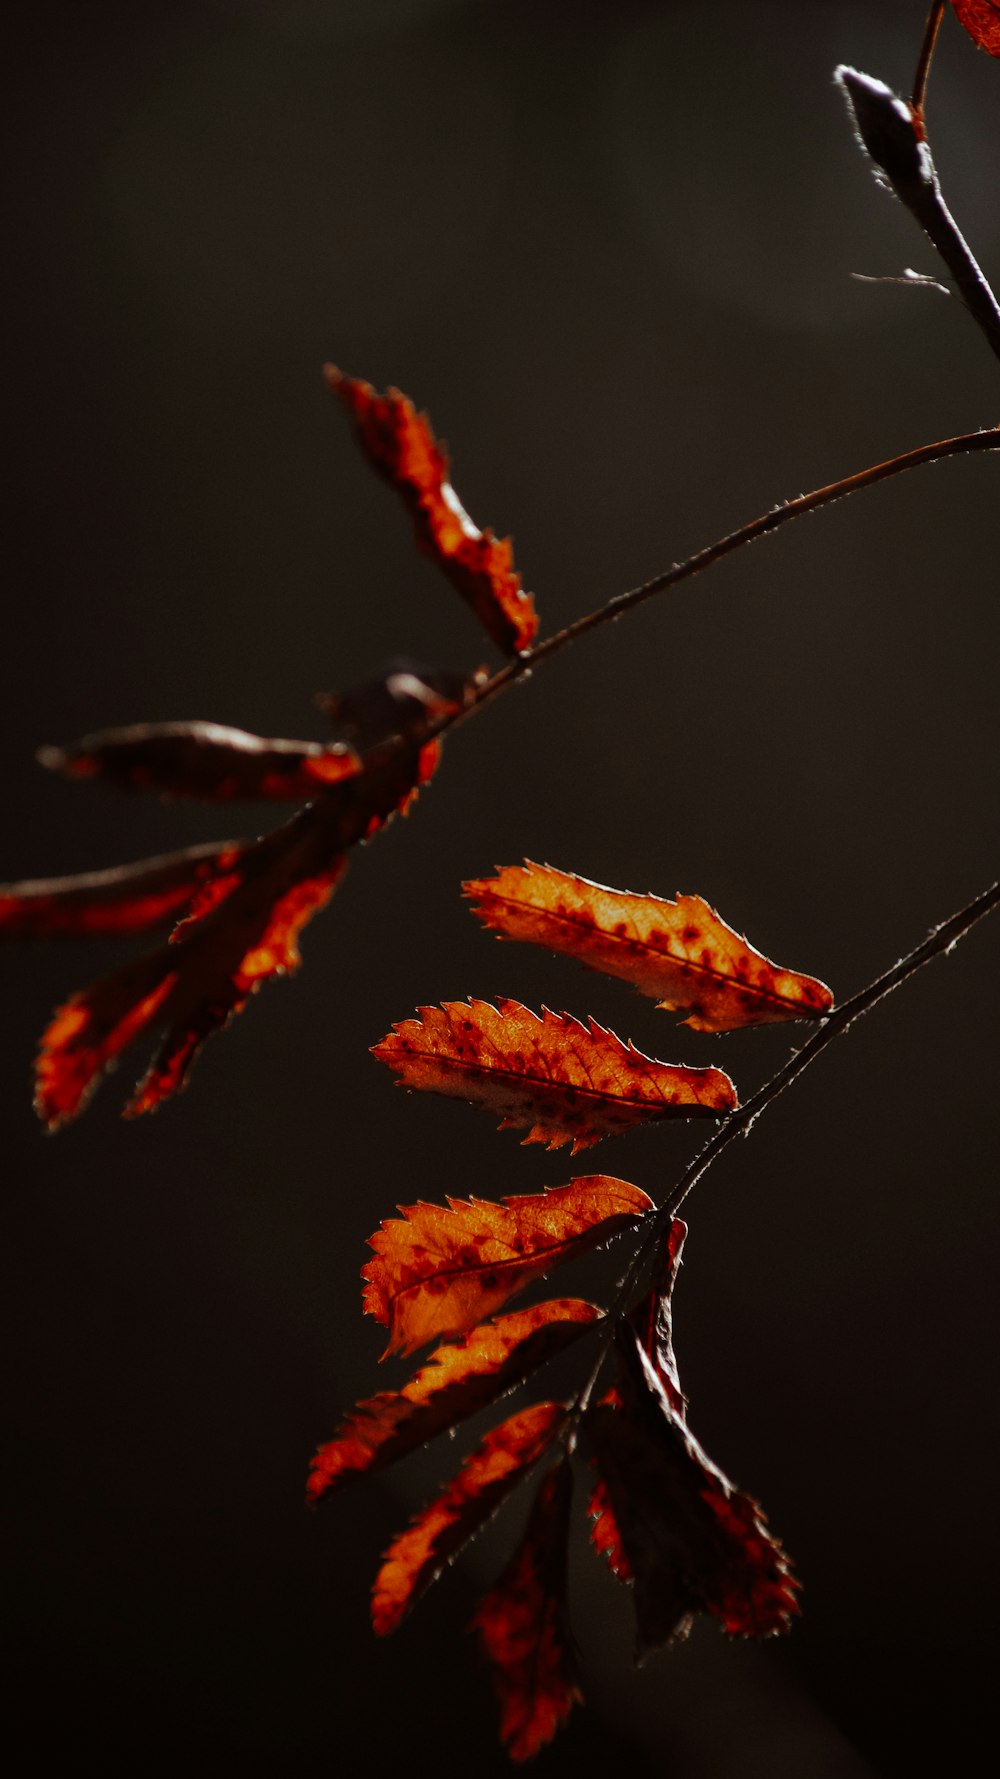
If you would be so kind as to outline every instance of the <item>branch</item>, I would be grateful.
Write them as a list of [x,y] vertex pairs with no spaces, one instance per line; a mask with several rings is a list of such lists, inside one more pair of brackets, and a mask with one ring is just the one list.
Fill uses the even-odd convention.
[[992,427],[929,443],[786,501],[635,588],[623,592],[525,651],[487,681],[462,711],[444,718],[429,733],[432,737],[459,724],[529,674],[534,668],[584,635],[618,619],[647,600],[699,574],[727,556],[797,518],[872,485],[915,468],[957,454],[1000,450],[1000,427]]
[[881,171],[895,195],[908,208],[925,231],[950,272],[973,319],[978,323],[995,355],[1000,358],[1000,304],[944,201],[929,146],[923,135],[923,117],[882,82],[843,64],[834,72],[850,107],[861,144]]
[[575,1400],[567,1436],[571,1444],[580,1418],[585,1411],[614,1334],[615,1326],[626,1308],[641,1269],[664,1238],[685,1200],[715,1161],[739,1135],[747,1135],[754,1122],[833,1041],[935,957],[950,952],[965,935],[1000,904],[1000,880],[938,926],[905,957],[841,1005],[833,1009],[813,1035],[743,1106],[728,1116],[682,1174],[674,1189],[652,1216],[645,1236],[633,1255],[621,1279],[608,1314],[600,1351],[584,1384]]

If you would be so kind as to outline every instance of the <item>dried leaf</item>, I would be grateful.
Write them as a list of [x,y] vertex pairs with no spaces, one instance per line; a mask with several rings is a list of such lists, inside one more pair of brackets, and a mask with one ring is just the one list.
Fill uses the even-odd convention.
[[579,1338],[603,1313],[595,1306],[576,1298],[551,1300],[480,1325],[454,1343],[434,1350],[428,1361],[399,1392],[384,1392],[358,1404],[341,1426],[335,1439],[320,1448],[312,1461],[307,1488],[308,1499],[314,1502],[352,1477],[382,1469],[466,1419],[513,1388]]
[[343,692],[319,694],[317,702],[334,729],[357,747],[367,748],[399,733],[419,740],[430,725],[467,708],[489,676],[484,667],[467,674],[428,667],[407,657],[395,657],[374,677]]
[[952,0],[955,13],[961,23],[978,46],[993,56],[1000,57],[1000,5],[997,0]]
[[731,1635],[766,1636],[786,1631],[797,1608],[795,1581],[780,1545],[770,1534],[758,1503],[739,1491],[711,1461],[687,1427],[635,1332],[624,1324],[618,1338],[620,1369],[616,1401],[604,1401],[590,1410],[584,1423],[603,1487],[600,1541],[606,1549],[621,1554],[634,1586],[638,1652],[686,1637],[696,1611],[715,1615]]
[[654,1061],[590,1018],[586,1026],[571,1016],[543,1008],[541,1018],[517,1002],[501,999],[497,1008],[483,1001],[445,1003],[439,1008],[421,1007],[419,1019],[400,1022],[373,1050],[374,1055],[394,1070],[405,1087],[460,1098],[501,1116],[500,1128],[529,1128],[524,1142],[546,1142],[551,1150],[571,1142],[573,1154],[608,1136],[663,1117],[719,1116],[737,1106],[736,1092],[727,1075],[714,1068],[695,1070]]
[[544,1402],[520,1411],[492,1430],[434,1502],[415,1517],[389,1548],[372,1590],[372,1618],[375,1631],[382,1636],[391,1632],[446,1566],[493,1515],[530,1466],[534,1464],[562,1427],[567,1415],[563,1404]]
[[625,1180],[593,1174],[539,1194],[509,1197],[499,1204],[481,1199],[448,1199],[448,1208],[422,1202],[402,1209],[404,1217],[385,1221],[369,1240],[377,1256],[364,1267],[364,1309],[391,1330],[388,1352],[411,1352],[435,1337],[466,1331],[496,1311],[516,1293],[560,1264],[605,1242],[652,1210],[652,1199]]
[[196,1054],[206,1037],[227,1023],[265,979],[298,967],[297,937],[308,920],[327,902],[346,868],[346,848],[373,835],[397,809],[405,810],[438,758],[439,743],[396,750],[366,765],[364,773],[336,785],[284,825],[253,844],[221,852],[168,943],[81,992],[59,1009],[43,1037],[36,1075],[36,1110],[51,1129],[77,1114],[114,1060],[143,1032],[166,1026],[162,1048],[126,1108],[127,1116],[148,1112],[184,1085]]
[[211,843],[117,868],[58,879],[36,880],[0,886],[0,936],[6,938],[103,935],[137,932],[175,921],[188,910],[203,886],[213,878],[231,870],[242,850],[236,843]]
[[211,802],[238,799],[280,799],[301,801],[361,772],[362,762],[352,747],[275,739],[265,740],[243,731],[205,722],[135,725],[93,734],[66,748],[44,747],[38,751],[39,763],[72,779],[103,778],[122,788],[157,792],[170,798],[192,798]]
[[485,925],[506,938],[539,944],[574,957],[590,967],[626,981],[667,1009],[688,1011],[687,1025],[699,1031],[719,1032],[763,1023],[820,1017],[834,1003],[830,989],[814,978],[778,968],[733,930],[700,896],[680,896],[674,901],[615,890],[527,860],[523,867],[500,867],[495,878],[469,881],[462,886]]
[[410,400],[393,387],[381,396],[366,382],[350,378],[331,365],[324,368],[329,387],[341,399],[354,419],[358,437],[371,463],[400,493],[414,521],[419,547],[438,564],[502,651],[513,654],[528,647],[537,633],[538,620],[531,597],[523,591],[519,575],[514,569],[510,539],[498,540],[489,529],[482,533],[464,510],[449,480],[450,463],[445,449],[435,438],[426,415],[418,414]]
[[483,1651],[491,1666],[495,1690],[501,1707],[501,1738],[513,1761],[529,1759],[554,1736],[576,1702],[582,1702],[566,1615],[567,1532],[571,1492],[571,1470],[565,1460],[552,1468],[542,1482],[523,1539],[499,1582],[479,1603],[470,1627],[478,1632]]
[[682,1258],[682,1253],[687,1234],[687,1226],[680,1218],[674,1218],[666,1237],[659,1247],[654,1261],[649,1290],[630,1311],[628,1319],[667,1394],[676,1413],[684,1415],[687,1404],[681,1388],[673,1345],[672,1320],[672,1296]]

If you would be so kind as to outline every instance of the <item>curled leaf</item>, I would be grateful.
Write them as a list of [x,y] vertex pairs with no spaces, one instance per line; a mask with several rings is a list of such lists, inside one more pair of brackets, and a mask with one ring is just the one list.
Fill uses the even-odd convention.
[[500,1580],[480,1601],[469,1628],[478,1633],[482,1650],[490,1665],[501,1712],[501,1738],[512,1760],[520,1762],[530,1758],[554,1736],[575,1703],[583,1701],[575,1669],[566,1612],[567,1536],[572,1474],[565,1460],[554,1466],[542,1481],[522,1540]]
[[952,0],[954,11],[960,22],[979,48],[996,57],[1000,57],[1000,5],[997,0]]
[[212,802],[238,799],[280,799],[301,801],[361,772],[363,763],[353,749],[347,746],[260,738],[243,731],[205,722],[138,725],[95,733],[66,748],[44,747],[37,756],[43,765],[72,779],[102,778],[122,788],[157,792],[170,798],[192,798]]
[[652,1200],[636,1186],[607,1175],[591,1175],[539,1194],[509,1197],[499,1204],[476,1198],[466,1201],[449,1198],[447,1208],[423,1202],[402,1208],[403,1218],[386,1220],[369,1240],[377,1256],[364,1267],[364,1309],[391,1330],[388,1352],[411,1352],[432,1338],[468,1330],[500,1308],[520,1290],[561,1263],[591,1250],[635,1223],[652,1208]]
[[446,451],[434,436],[426,415],[418,414],[411,401],[394,387],[381,396],[366,382],[346,376],[334,366],[324,367],[328,385],[351,413],[359,439],[372,465],[398,490],[412,517],[420,549],[435,560],[501,650],[511,654],[527,648],[537,634],[538,620],[531,597],[523,591],[519,574],[514,570],[511,540],[497,539],[490,530],[480,531],[465,511],[449,481],[450,465]]
[[699,896],[679,896],[673,901],[611,889],[578,876],[525,860],[525,865],[499,868],[494,878],[468,881],[462,886],[484,924],[504,938],[532,942],[572,956],[590,967],[626,981],[667,1009],[688,1011],[687,1025],[699,1031],[718,1032],[769,1022],[817,1018],[833,1005],[832,992],[817,979],[777,967],[737,933]]
[[567,1414],[563,1404],[543,1402],[516,1413],[491,1431],[441,1493],[390,1545],[374,1585],[372,1599],[372,1623],[379,1636],[390,1633],[447,1565],[490,1518],[562,1428]]
[[577,1340],[603,1314],[596,1306],[575,1298],[549,1301],[481,1324],[451,1345],[439,1347],[401,1391],[381,1393],[356,1405],[332,1441],[320,1448],[313,1460],[306,1492],[312,1503],[354,1476],[383,1469],[499,1398]]
[[768,1530],[762,1510],[712,1463],[688,1428],[634,1330],[624,1324],[619,1332],[619,1380],[615,1398],[593,1406],[586,1418],[586,1430],[600,1478],[598,1543],[608,1552],[618,1573],[633,1580],[638,1652],[688,1636],[694,1613],[704,1611],[718,1618],[730,1635],[766,1636],[786,1631],[797,1608],[796,1583],[781,1547]]
[[395,1071],[405,1087],[467,1100],[501,1116],[500,1128],[529,1128],[525,1142],[544,1142],[552,1149],[571,1143],[574,1154],[605,1137],[663,1117],[718,1116],[736,1107],[738,1097],[728,1076],[716,1069],[690,1069],[653,1060],[590,1018],[586,1024],[544,1008],[540,1017],[516,1001],[501,999],[496,1008],[482,1001],[444,1003],[440,1008],[420,1007],[418,1019],[401,1022],[373,1049],[373,1054]]

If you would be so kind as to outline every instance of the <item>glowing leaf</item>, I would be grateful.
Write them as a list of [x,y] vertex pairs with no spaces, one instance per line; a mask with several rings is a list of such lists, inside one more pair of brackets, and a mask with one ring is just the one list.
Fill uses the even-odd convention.
[[538,621],[531,597],[522,590],[520,577],[514,569],[511,542],[479,530],[464,510],[449,480],[450,463],[444,447],[436,440],[426,416],[418,413],[411,402],[395,388],[380,396],[367,382],[348,377],[332,366],[325,367],[328,384],[352,415],[360,441],[372,465],[400,492],[414,522],[419,546],[438,564],[500,649],[511,654],[528,647],[537,633]]
[[259,738],[243,731],[205,722],[140,725],[93,734],[64,749],[46,747],[38,751],[40,763],[71,778],[103,778],[123,788],[158,792],[167,797],[222,801],[240,798],[303,800],[361,771],[361,760],[354,750],[346,746]]
[[213,843],[121,867],[58,879],[28,881],[0,887],[0,934],[4,937],[34,937],[104,935],[142,931],[174,921],[187,911],[205,883],[232,868],[241,849],[231,843]]
[[320,1448],[312,1462],[307,1491],[309,1500],[315,1501],[350,1478],[384,1468],[497,1399],[580,1337],[602,1314],[595,1306],[577,1299],[555,1299],[480,1325],[452,1345],[436,1348],[425,1366],[398,1392],[384,1392],[358,1404],[344,1422],[334,1440]]
[[638,1221],[653,1205],[641,1189],[609,1176],[593,1174],[540,1194],[510,1197],[498,1204],[476,1198],[466,1201],[448,1198],[448,1208],[426,1203],[403,1207],[403,1218],[385,1221],[369,1240],[377,1256],[363,1268],[365,1310],[390,1329],[389,1351],[411,1352],[434,1337],[466,1331],[498,1309],[525,1286],[563,1262],[588,1251]]
[[819,1017],[834,1003],[827,986],[810,977],[778,968],[727,925],[699,896],[679,896],[673,901],[609,889],[581,877],[526,861],[524,866],[499,868],[495,878],[466,882],[463,887],[485,925],[508,939],[529,941],[572,956],[590,967],[627,981],[666,1008],[687,1010],[686,1024],[700,1031],[718,1032],[756,1024]]
[[501,1708],[501,1738],[511,1758],[520,1762],[532,1757],[555,1733],[582,1697],[577,1680],[566,1616],[566,1575],[568,1519],[571,1494],[571,1471],[565,1460],[551,1469],[542,1482],[523,1538],[501,1579],[479,1603],[469,1629],[477,1630],[483,1651],[491,1666],[494,1686]]
[[416,1516],[389,1548],[372,1590],[372,1621],[377,1634],[389,1634],[445,1567],[494,1513],[565,1423],[566,1410],[562,1404],[544,1402],[520,1411],[491,1431],[433,1503]]
[[952,0],[954,10],[960,22],[979,47],[993,56],[1000,57],[1000,3],[996,0]]
[[525,1142],[545,1142],[550,1149],[571,1143],[574,1154],[607,1136],[664,1117],[719,1116],[738,1104],[732,1081],[718,1069],[694,1070],[654,1061],[590,1019],[585,1026],[571,1016],[544,1009],[540,1017],[513,1000],[499,1000],[498,1007],[476,1000],[419,1008],[420,1019],[401,1022],[373,1050],[373,1054],[394,1070],[405,1087],[467,1100],[501,1116],[500,1128],[529,1128]]

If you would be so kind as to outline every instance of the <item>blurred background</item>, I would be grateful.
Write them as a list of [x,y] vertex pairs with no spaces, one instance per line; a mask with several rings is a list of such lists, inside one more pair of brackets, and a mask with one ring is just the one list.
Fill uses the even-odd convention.
[[[5,57],[7,587],[0,879],[65,874],[271,826],[273,810],[187,808],[48,779],[32,761],[35,746],[142,719],[208,718],[268,734],[323,736],[313,693],[354,684],[396,652],[454,668],[494,659],[470,614],[414,549],[405,513],[363,462],[319,375],[323,361],[409,392],[451,444],[458,491],[477,522],[507,532],[549,630],[789,496],[927,440],[997,421],[996,362],[957,303],[934,291],[851,279],[940,270],[913,223],[863,166],[830,75],[842,59],[907,89],[924,27],[924,0],[671,3],[667,0],[41,0],[21,11]],[[353,1400],[405,1380],[359,1307],[366,1237],[399,1201],[537,1191],[575,1171],[462,1106],[398,1093],[367,1049],[420,1002],[501,994],[597,1017],[663,1059],[727,1066],[745,1096],[797,1042],[788,1028],[713,1039],[687,1033],[627,989],[541,952],[493,943],[461,903],[459,881],[528,855],[627,889],[702,893],[766,952],[852,993],[997,875],[997,462],[983,457],[928,468],[801,522],[565,654],[458,735],[415,814],[357,856],[330,912],[306,932],[302,974],[268,989],[201,1058],[188,1093],[149,1121],[117,1117],[142,1058],[130,1057],[79,1123],[46,1140],[30,1112],[29,1061],[52,1008],[134,949],[101,941],[2,953],[8,1593],[17,1646],[8,1739],[24,1735],[20,1770],[337,1772],[349,1758],[379,1776],[414,1760],[502,1775],[489,1684],[463,1626],[517,1533],[520,1499],[384,1645],[366,1624],[377,1554],[449,1467],[436,1450],[308,1516],[301,1505],[307,1460]],[[832,1051],[711,1174],[695,1198],[674,1327],[694,1428],[719,1464],[763,1502],[804,1583],[802,1623],[781,1643],[728,1646],[713,1624],[633,1670],[629,1599],[575,1535],[570,1591],[587,1698],[538,1771],[596,1777],[613,1765],[684,1779],[910,1774],[920,1759],[960,1770],[984,1729],[996,1673],[996,1018],[997,921],[920,975]],[[947,197],[987,268],[1000,273],[1000,73],[947,17],[930,86],[929,126]],[[639,1132],[583,1159],[662,1194],[701,1139],[685,1128]],[[624,1248],[563,1275],[560,1291],[608,1292]]]

